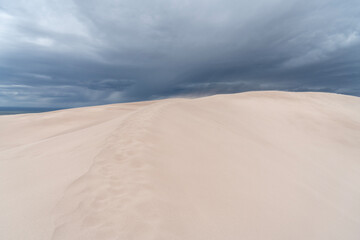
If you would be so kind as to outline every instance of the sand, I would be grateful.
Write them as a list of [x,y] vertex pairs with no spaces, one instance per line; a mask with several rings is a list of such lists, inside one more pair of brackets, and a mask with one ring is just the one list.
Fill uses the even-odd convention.
[[110,239],[203,240],[305,240],[360,239],[360,98],[329,93],[293,93],[268,91],[214,96],[195,99],[171,99],[146,102],[117,104],[65,110],[43,113],[0,116],[0,239],[9,240],[106,240]]

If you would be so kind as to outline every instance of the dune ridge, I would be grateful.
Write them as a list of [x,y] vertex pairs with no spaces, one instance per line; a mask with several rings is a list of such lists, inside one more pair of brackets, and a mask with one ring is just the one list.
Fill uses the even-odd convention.
[[11,116],[0,116],[0,213],[0,239],[20,239],[38,240],[56,239],[259,239],[360,239],[360,98],[326,93],[295,93],[268,91],[214,96],[195,99],[170,99],[145,102],[117,104]]

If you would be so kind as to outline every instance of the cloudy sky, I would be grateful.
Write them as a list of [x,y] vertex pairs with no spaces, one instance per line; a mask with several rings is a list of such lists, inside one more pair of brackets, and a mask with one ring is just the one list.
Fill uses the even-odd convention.
[[321,91],[342,93],[360,96],[360,5],[357,0],[150,0],[0,0],[0,106],[43,107],[71,107],[182,96],[199,96],[220,93],[232,93],[253,90]]

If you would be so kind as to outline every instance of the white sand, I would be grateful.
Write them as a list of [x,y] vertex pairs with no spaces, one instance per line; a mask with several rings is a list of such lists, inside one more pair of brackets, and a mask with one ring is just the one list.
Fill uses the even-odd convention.
[[29,114],[0,117],[0,239],[5,240],[85,240],[130,239],[183,240],[325,240],[360,240],[360,98],[333,94],[314,93],[251,92],[240,94],[215,96],[197,99],[172,99],[159,101],[91,107],[36,114]]

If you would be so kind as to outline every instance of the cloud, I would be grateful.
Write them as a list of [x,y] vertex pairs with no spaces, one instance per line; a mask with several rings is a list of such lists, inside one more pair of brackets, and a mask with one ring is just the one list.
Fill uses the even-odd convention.
[[0,106],[64,107],[79,106],[151,99],[175,96],[188,96],[270,89],[287,90],[314,90],[347,93],[360,96],[360,53],[360,18],[358,14],[360,7],[355,0],[330,0],[311,1],[289,0],[257,0],[253,1],[225,0],[192,1],[162,0],[147,1],[133,0],[114,0],[94,1],[71,0],[57,1],[35,0],[30,2],[23,0],[16,1],[4,0],[0,7],[0,92]]
[[333,35],[326,38],[324,42],[320,42],[316,48],[314,48],[297,57],[291,59],[284,63],[284,67],[295,67],[322,61],[326,59],[331,57],[331,54],[337,51],[341,51],[342,49],[347,48],[356,47],[360,43],[360,39],[357,30],[346,35],[342,33]]

